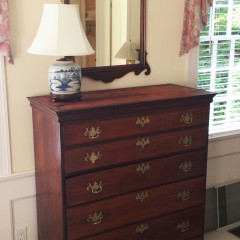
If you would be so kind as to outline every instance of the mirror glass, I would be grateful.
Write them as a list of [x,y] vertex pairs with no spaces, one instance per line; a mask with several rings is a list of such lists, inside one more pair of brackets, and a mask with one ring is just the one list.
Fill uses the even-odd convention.
[[79,10],[82,23],[84,29],[87,37],[91,45],[95,51],[95,54],[87,56],[75,57],[75,62],[81,66],[83,75],[96,80],[101,80],[105,82],[109,82],[117,78],[121,77],[129,72],[134,71],[136,75],[146,69],[145,75],[150,74],[150,68],[146,61],[145,42],[145,0],[64,0],[64,3],[71,4],[75,4],[79,5]]
[[[139,62],[140,34],[140,0],[70,0],[70,4],[79,4],[81,21],[88,39],[91,45],[95,51],[94,55],[80,57],[76,57],[75,60],[82,67],[95,67],[104,66],[125,65],[131,59],[133,64]],[[118,51],[122,48],[121,52]]]

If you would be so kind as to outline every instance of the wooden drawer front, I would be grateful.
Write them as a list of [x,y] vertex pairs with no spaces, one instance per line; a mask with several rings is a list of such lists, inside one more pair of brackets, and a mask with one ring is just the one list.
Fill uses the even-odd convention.
[[[106,240],[110,239],[119,240],[129,240],[127,239],[136,240],[161,240],[159,239],[168,240],[181,240],[190,239],[195,240],[192,237],[200,235],[203,233],[204,211],[204,206],[200,206],[195,208],[186,210],[175,214],[172,214],[152,220],[146,220],[141,222],[137,224],[134,224],[128,227],[98,235],[93,237],[85,238],[83,239],[90,240]],[[199,240],[203,238],[195,238]]]
[[196,129],[192,129],[170,133],[155,135],[151,135],[137,138],[133,138],[109,143],[98,144],[85,147],[65,150],[65,161],[64,165],[66,174],[89,169],[93,169],[105,166],[112,166],[121,163],[140,159],[157,157],[166,154],[187,151],[203,147],[207,147],[208,137],[208,128],[198,128]]
[[[149,218],[157,217],[157,216],[170,213],[174,211],[182,210],[187,208],[196,206],[204,203],[205,189],[205,177],[201,177],[192,180],[184,181],[178,183],[165,185],[161,187],[148,189],[138,192],[136,192],[109,199],[103,200],[89,204],[71,208],[68,208],[66,214],[67,219],[68,239],[77,239],[83,237],[89,236],[89,234],[96,234],[108,230],[126,225]],[[186,192],[190,194],[188,198],[182,198],[181,195],[186,195]]]
[[198,108],[187,109],[172,111],[174,110],[166,111],[157,114],[155,113],[139,113],[139,115],[120,118],[111,119],[93,120],[82,122],[76,121],[78,122],[67,123],[63,125],[63,140],[64,146],[68,146],[85,143],[92,142],[97,142],[102,140],[119,138],[138,134],[142,134],[152,132],[157,132],[163,130],[174,129],[191,126],[194,126],[208,123],[209,114],[208,113],[208,107],[203,106]]
[[67,206],[71,206],[101,199],[107,197],[125,193],[137,190],[171,182],[205,174],[206,168],[206,151],[197,151],[197,152],[170,157],[122,167],[120,167],[109,170],[100,171],[95,173],[85,174],[75,177],[66,180],[66,192]]

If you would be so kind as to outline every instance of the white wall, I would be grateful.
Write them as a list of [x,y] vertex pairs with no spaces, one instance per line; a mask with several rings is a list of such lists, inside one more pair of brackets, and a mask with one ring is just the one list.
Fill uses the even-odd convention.
[[[37,30],[41,16],[43,3],[59,3],[59,0],[36,0],[32,1],[26,0],[9,0],[10,21],[12,36],[12,48],[15,61],[15,65],[6,64],[6,69],[9,111],[10,133],[13,172],[28,171],[34,169],[34,163],[31,109],[27,97],[35,95],[48,94],[49,90],[47,79],[47,71],[48,67],[56,59],[53,57],[34,55],[28,54],[26,51],[33,39]],[[146,47],[148,54],[147,58],[152,71],[150,76],[145,76],[143,72],[138,77],[131,73],[109,84],[93,81],[89,79],[83,78],[82,91],[97,90],[113,88],[118,88],[159,84],[168,83],[173,83],[185,85],[187,76],[187,57],[178,57],[182,27],[184,0],[151,0],[147,2],[147,32]]]

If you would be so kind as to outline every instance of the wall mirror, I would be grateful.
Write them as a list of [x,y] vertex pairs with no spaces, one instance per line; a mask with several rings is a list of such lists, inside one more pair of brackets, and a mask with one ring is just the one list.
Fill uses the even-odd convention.
[[64,0],[64,3],[69,4],[79,4],[80,17],[88,39],[95,51],[94,55],[79,57],[75,57],[75,61],[81,66],[83,75],[95,80],[100,80],[104,82],[110,82],[115,79],[120,78],[129,72],[133,72],[137,75],[144,71],[146,76],[150,74],[150,68],[147,62],[145,45],[146,23],[146,0]]

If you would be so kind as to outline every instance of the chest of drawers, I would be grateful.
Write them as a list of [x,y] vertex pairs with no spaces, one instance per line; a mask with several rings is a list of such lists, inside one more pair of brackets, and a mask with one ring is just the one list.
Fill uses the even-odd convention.
[[200,90],[173,85],[164,85],[89,92],[85,92],[81,101],[68,103],[52,102],[48,96],[29,97],[33,114],[34,144],[35,156],[37,201],[38,235],[38,240],[104,240],[108,239],[121,240],[185,240],[189,239],[196,240],[203,239],[205,189],[208,134],[209,106],[214,94]]

